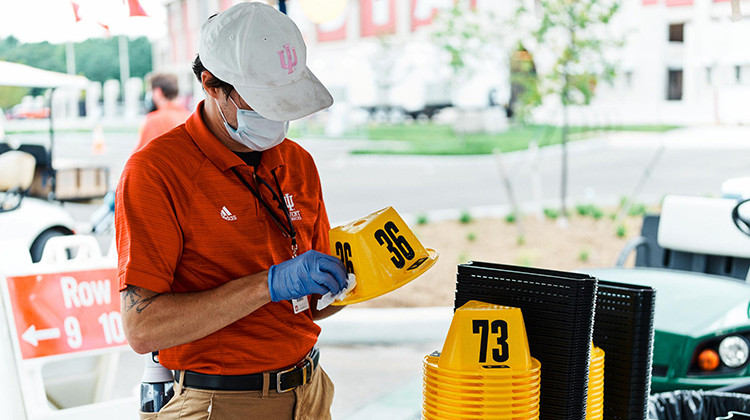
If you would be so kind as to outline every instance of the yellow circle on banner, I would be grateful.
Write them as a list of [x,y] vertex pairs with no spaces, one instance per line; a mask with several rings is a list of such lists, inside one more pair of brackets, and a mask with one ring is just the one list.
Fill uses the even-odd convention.
[[305,16],[313,22],[316,23],[322,23],[334,20],[340,17],[344,13],[346,6],[346,0],[299,0],[299,3]]

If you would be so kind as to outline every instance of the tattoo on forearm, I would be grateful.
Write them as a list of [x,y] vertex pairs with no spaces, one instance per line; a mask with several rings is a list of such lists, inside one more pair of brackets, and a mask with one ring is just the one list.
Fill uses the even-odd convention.
[[134,308],[137,313],[141,313],[147,307],[162,294],[156,294],[152,296],[145,298],[141,295],[141,288],[133,286],[127,286],[123,292],[123,310],[127,312]]

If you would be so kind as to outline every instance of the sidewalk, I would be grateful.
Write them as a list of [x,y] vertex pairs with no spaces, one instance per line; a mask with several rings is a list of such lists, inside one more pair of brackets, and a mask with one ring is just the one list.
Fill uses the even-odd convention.
[[336,387],[332,411],[333,420],[373,420],[377,419],[408,420],[421,418],[422,359],[426,355],[441,348],[449,327],[453,312],[452,307],[408,308],[362,308],[350,307],[319,323],[323,329],[319,341],[321,352],[321,364],[333,381]]

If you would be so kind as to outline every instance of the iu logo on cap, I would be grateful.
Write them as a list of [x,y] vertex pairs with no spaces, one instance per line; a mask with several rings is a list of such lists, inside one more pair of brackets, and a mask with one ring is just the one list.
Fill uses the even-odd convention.
[[280,58],[281,67],[286,70],[288,70],[288,74],[292,74],[298,62],[297,59],[296,50],[288,44],[285,44],[282,50],[277,51]]

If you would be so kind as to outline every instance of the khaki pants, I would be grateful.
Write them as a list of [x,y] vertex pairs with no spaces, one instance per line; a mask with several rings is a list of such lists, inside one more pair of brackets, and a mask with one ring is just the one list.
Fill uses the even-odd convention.
[[331,420],[330,409],[333,399],[334,387],[332,381],[319,365],[315,370],[309,383],[288,392],[279,394],[274,390],[268,391],[264,397],[264,391],[217,391],[182,388],[177,380],[175,384],[175,396],[157,413],[140,413],[140,420],[170,420],[174,419],[195,420],[233,420],[237,419],[248,420],[256,419],[321,420]]

